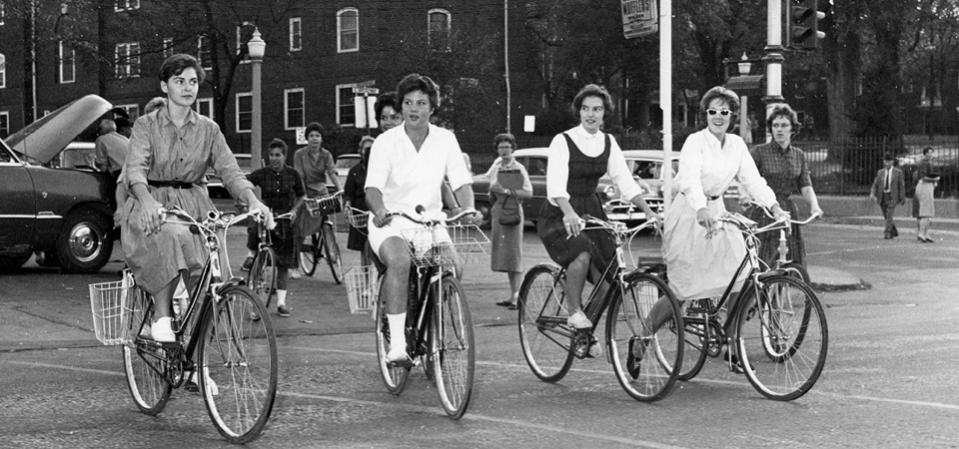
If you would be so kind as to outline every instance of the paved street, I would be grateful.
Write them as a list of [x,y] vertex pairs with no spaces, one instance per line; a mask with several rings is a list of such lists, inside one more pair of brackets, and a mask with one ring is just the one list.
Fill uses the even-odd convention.
[[[864,281],[871,289],[823,292],[830,330],[829,358],[823,375],[809,395],[788,404],[764,400],[741,375],[730,374],[720,361],[712,360],[694,381],[682,384],[663,401],[648,405],[631,400],[621,389],[605,359],[577,361],[569,375],[556,385],[539,382],[528,370],[517,341],[514,314],[491,304],[506,295],[505,274],[490,274],[484,263],[469,265],[465,283],[477,327],[477,371],[473,401],[463,421],[455,422],[443,417],[433,386],[417,368],[406,391],[397,398],[386,392],[376,371],[369,316],[348,314],[342,286],[331,283],[328,270],[321,266],[314,278],[297,280],[290,297],[295,308],[293,318],[273,317],[280,334],[280,391],[270,426],[251,447],[440,447],[444,448],[719,447],[903,447],[959,447],[959,378],[953,366],[957,349],[959,233],[940,231],[938,244],[922,245],[904,226],[902,239],[882,240],[879,227],[821,223],[808,228],[808,250],[813,276]],[[212,426],[199,396],[178,389],[166,410],[156,419],[137,412],[128,394],[118,348],[99,346],[92,336],[86,284],[113,279],[121,264],[113,262],[97,275],[62,275],[30,263],[21,271],[0,277],[0,447],[229,447]],[[535,235],[528,235],[525,247],[529,264],[547,259]],[[235,267],[242,259],[243,233],[235,232],[229,240]],[[636,248],[657,248],[658,241],[646,235]],[[346,252],[346,266],[356,262],[356,253]]]

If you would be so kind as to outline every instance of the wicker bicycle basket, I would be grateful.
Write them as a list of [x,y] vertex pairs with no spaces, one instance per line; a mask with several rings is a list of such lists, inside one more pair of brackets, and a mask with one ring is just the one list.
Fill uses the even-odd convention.
[[412,262],[419,267],[437,266],[444,267],[461,266],[482,259],[488,253],[489,239],[476,225],[450,225],[446,226],[411,228],[400,232],[408,242]]
[[370,212],[368,211],[359,210],[351,207],[346,215],[348,223],[354,228],[360,229],[364,229],[367,227],[368,219]]
[[377,272],[374,266],[370,265],[362,265],[353,267],[345,273],[344,278],[349,306],[351,313],[356,314],[371,312],[376,304],[378,294],[377,281]]
[[307,198],[305,201],[306,208],[312,217],[318,214],[325,215],[329,215],[343,211],[342,208],[339,195],[331,195],[323,197]]
[[131,329],[129,322],[131,315],[130,299],[133,288],[133,279],[129,273],[125,273],[123,279],[119,281],[102,282],[89,285],[90,298],[95,337],[104,345],[121,345],[130,341]]

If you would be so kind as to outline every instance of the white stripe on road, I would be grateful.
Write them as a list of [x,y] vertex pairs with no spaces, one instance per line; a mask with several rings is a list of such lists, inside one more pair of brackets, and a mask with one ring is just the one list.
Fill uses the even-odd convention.
[[59,365],[35,362],[15,361],[9,361],[5,363],[42,368],[52,368],[99,374],[124,377],[126,373],[113,371],[80,367]]

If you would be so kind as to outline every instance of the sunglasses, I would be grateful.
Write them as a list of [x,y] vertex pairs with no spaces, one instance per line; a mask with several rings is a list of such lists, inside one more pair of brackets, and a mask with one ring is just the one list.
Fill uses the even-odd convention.
[[720,110],[712,109],[708,109],[707,111],[708,115],[713,116],[717,114],[717,113],[724,117],[730,115],[731,111],[726,109]]

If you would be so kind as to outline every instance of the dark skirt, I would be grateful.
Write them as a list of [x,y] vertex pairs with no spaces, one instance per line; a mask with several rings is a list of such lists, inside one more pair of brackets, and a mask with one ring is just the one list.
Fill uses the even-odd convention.
[[[275,228],[270,231],[273,248],[277,259],[277,266],[289,269],[298,267],[298,261],[296,248],[296,239],[294,235],[293,227],[289,220],[277,220]],[[260,241],[256,224],[254,224],[248,227],[248,231],[247,248],[254,252],[258,249]]]
[[347,248],[353,250],[362,251],[367,244],[368,238],[367,233],[365,229],[360,229],[350,226],[348,236],[347,244]]
[[[759,257],[771,266],[774,267],[779,254],[779,240],[780,234],[777,230],[760,234]],[[791,225],[791,232],[787,237],[788,252],[786,258],[791,261],[805,268],[805,248],[801,233],[800,225]],[[757,222],[760,227],[767,225],[775,221],[766,215],[764,211],[758,207],[753,207],[748,214],[749,218]],[[782,209],[790,214],[793,219],[798,218],[798,208],[792,199],[781,197],[777,199]]]
[[[581,254],[585,252],[591,254],[591,265],[602,273],[615,255],[616,248],[614,239],[608,232],[601,230],[594,230],[586,231],[575,237],[567,238],[567,233],[563,221],[563,212],[557,207],[546,201],[540,214],[540,219],[537,224],[537,231],[551,259],[561,266],[565,268]],[[588,215],[605,220],[607,218],[597,195],[590,195],[583,197],[570,197],[570,204],[581,217]]]

